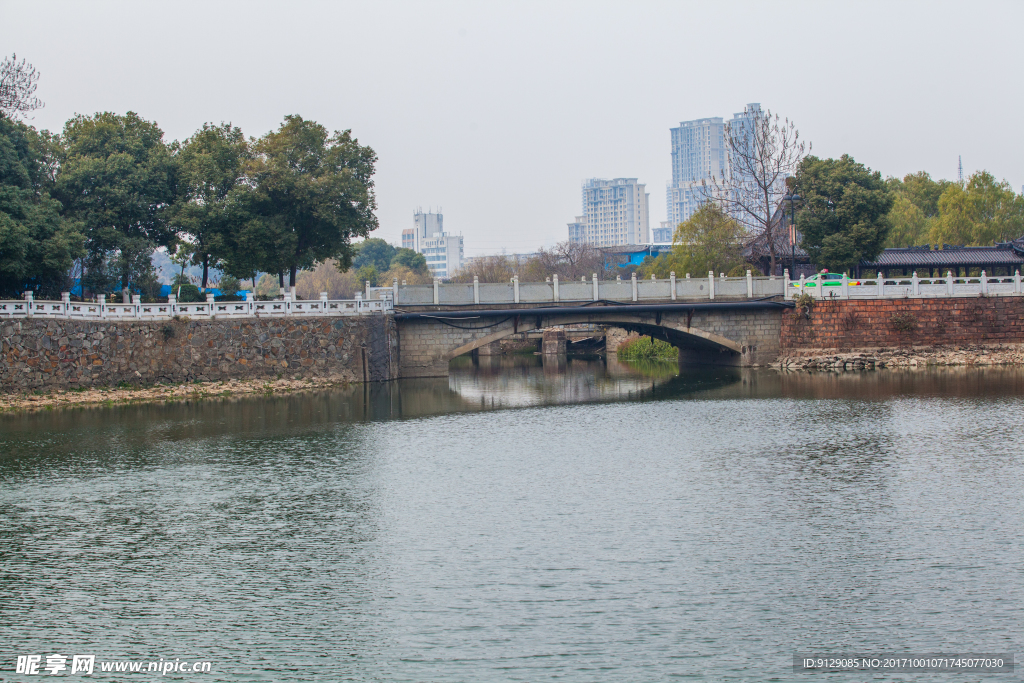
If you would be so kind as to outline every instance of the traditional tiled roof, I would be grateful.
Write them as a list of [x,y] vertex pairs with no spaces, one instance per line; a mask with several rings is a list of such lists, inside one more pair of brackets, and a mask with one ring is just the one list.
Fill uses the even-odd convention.
[[1014,247],[1014,243],[1001,243],[993,246],[973,247],[943,245],[943,249],[933,249],[929,246],[885,249],[874,261],[861,260],[860,268],[896,268],[919,267],[973,267],[1019,265],[1024,263],[1024,256]]

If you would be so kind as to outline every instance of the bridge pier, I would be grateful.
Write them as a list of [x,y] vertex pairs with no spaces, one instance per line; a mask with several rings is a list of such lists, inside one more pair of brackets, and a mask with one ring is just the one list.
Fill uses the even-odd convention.
[[567,338],[564,330],[558,329],[553,330],[546,330],[543,332],[542,345],[542,353],[544,356],[555,355],[565,356],[567,352]]

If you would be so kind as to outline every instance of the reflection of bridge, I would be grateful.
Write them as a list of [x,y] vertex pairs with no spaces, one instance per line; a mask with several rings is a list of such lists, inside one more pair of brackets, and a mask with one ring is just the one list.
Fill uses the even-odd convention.
[[778,356],[782,311],[792,305],[780,301],[757,300],[751,301],[692,302],[627,304],[555,305],[522,305],[514,307],[404,307],[396,312],[400,354],[399,364],[401,377],[446,376],[451,359],[514,334],[551,327],[584,323],[615,326],[666,340],[680,349],[680,361],[750,366],[767,364]]

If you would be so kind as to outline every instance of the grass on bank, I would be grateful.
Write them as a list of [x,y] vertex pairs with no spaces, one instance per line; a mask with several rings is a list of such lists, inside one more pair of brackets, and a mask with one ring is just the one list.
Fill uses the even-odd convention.
[[620,360],[636,361],[641,360],[676,360],[678,356],[678,350],[668,342],[644,336],[628,338],[617,347],[617,355]]

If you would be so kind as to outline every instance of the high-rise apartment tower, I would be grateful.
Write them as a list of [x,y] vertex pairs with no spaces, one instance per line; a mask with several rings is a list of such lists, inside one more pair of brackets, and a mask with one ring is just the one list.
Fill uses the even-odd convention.
[[707,198],[710,193],[710,178],[727,178],[732,174],[739,172],[731,157],[728,136],[739,140],[741,144],[752,135],[752,121],[762,113],[759,102],[746,105],[743,112],[734,114],[728,125],[720,116],[683,122],[678,127],[670,129],[671,141],[672,180],[667,189],[667,209],[668,223],[673,227],[688,219]]
[[583,215],[578,217],[575,222],[568,224],[570,241],[589,244],[597,247],[649,243],[649,195],[645,190],[645,184],[638,183],[637,178],[620,178],[609,180],[595,178],[584,181],[582,188],[582,205]]

